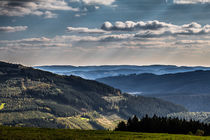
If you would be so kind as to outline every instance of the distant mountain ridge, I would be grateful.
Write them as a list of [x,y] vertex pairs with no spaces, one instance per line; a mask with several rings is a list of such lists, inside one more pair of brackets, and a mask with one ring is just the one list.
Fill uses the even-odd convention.
[[33,68],[35,68],[43,70],[52,72],[57,74],[64,75],[74,75],[79,76],[86,79],[93,79],[108,77],[113,76],[126,75],[135,74],[150,73],[158,75],[173,73],[186,72],[200,70],[210,70],[210,67],[203,67],[199,66],[195,67],[180,66],[168,65],[150,65],[146,66],[128,65],[112,65],[92,66],[81,66],[61,65],[53,65],[51,66],[37,66]]
[[119,76],[109,77],[104,78],[96,79],[98,81],[114,87],[122,90],[125,92],[141,92],[146,95],[151,94],[160,94],[158,93],[165,94],[163,93],[178,94],[182,93],[191,94],[203,94],[210,93],[210,71],[206,71],[200,70],[199,71],[185,72],[181,73],[171,74],[157,75],[148,73],[142,74],[123,75]]
[[96,81],[86,80],[76,76],[63,76],[44,71],[39,70],[25,66],[0,62],[0,124],[18,126],[26,126],[60,128],[94,129],[113,129],[119,120],[127,119],[128,116],[136,115],[141,116],[147,114],[151,115],[156,114],[161,116],[165,116],[170,113],[187,111],[184,107],[159,99],[147,97],[129,95],[121,93],[121,91]]

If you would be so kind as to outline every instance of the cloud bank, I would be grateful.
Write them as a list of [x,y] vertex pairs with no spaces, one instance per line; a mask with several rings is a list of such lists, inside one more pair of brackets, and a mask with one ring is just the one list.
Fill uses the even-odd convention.
[[100,28],[106,31],[110,31],[115,32],[115,31],[128,32],[137,32],[136,35],[136,37],[143,37],[145,38],[162,36],[181,35],[196,35],[209,34],[210,32],[210,25],[207,25],[209,24],[203,26],[195,22],[189,23],[190,24],[179,25],[175,25],[170,23],[162,22],[156,20],[152,21],[145,21],[147,22],[141,21],[137,22],[129,21],[124,22],[118,21],[113,25],[113,24],[107,21]]
[[[87,6],[94,6],[95,9],[98,9],[99,7],[95,5],[101,5],[108,6],[113,5],[111,4],[115,2],[115,0],[1,0],[0,3],[0,15],[9,16],[20,16],[31,15],[42,16],[46,18],[53,18],[57,17],[57,14],[51,11],[71,11],[75,12],[84,11],[84,9],[83,8]],[[73,2],[74,2],[82,4],[83,6],[79,7],[81,6],[74,7],[70,6],[72,1]]]
[[[144,63],[159,63],[164,60],[164,63],[172,63],[173,61],[186,63],[192,62],[192,64],[203,62],[208,62],[203,60],[204,56],[210,56],[210,36],[209,38],[210,30],[210,25],[202,25],[195,22],[182,25],[176,25],[171,23],[161,22],[156,20],[154,21],[143,21],[135,22],[131,21],[127,22],[117,22],[113,24],[109,22],[104,23],[101,28],[73,27],[67,27],[67,31],[72,34],[59,35],[52,37],[47,37],[27,38],[16,40],[0,40],[0,58],[4,55],[6,59],[10,55],[12,60],[16,60],[23,61],[29,64],[39,58],[43,63],[43,60],[52,60],[52,63],[61,61],[56,58],[63,58],[62,61],[68,63],[73,62],[80,64],[100,64],[101,62],[109,64],[112,62],[123,62],[120,64],[130,64],[130,62],[137,64]],[[0,28],[0,32],[11,32],[18,31],[15,25],[13,28]],[[18,56],[16,58],[14,54]],[[31,55],[24,55],[29,54]]]

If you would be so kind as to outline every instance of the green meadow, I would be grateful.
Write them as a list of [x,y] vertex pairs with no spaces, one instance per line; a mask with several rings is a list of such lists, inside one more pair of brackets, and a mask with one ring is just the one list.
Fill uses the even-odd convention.
[[37,128],[29,128],[25,127],[21,128],[17,127],[7,127],[4,126],[0,127],[0,140],[139,140],[190,140],[210,140],[210,137],[204,137],[188,135],[179,135],[171,134],[145,133],[125,132],[108,131],[104,130],[81,130],[61,129],[57,129]]

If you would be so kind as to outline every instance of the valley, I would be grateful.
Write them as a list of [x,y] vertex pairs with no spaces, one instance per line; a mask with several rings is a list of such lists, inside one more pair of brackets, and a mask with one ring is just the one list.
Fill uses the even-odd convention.
[[183,112],[187,111],[184,107],[159,99],[151,97],[135,96],[123,93],[119,90],[98,82],[96,81],[88,80],[75,76],[69,76],[59,75],[16,64],[11,64],[3,62],[0,62],[0,70],[1,74],[0,85],[0,101],[1,105],[0,116],[0,123],[3,125],[21,126],[32,127],[63,128],[86,129],[113,129],[119,121],[126,119],[135,114],[141,117],[147,114],[151,116],[155,114],[161,116],[165,116],[170,113]]
[[[210,98],[209,87],[210,82],[209,71],[209,67],[182,67],[162,65],[152,65],[150,66],[90,66],[86,67],[60,66],[43,66],[38,68],[51,71],[52,72],[60,72],[65,75],[62,71],[68,72],[72,74],[79,74],[78,71],[82,72],[81,76],[92,79],[97,78],[90,75],[94,71],[98,73],[94,75],[99,75],[103,78],[95,79],[98,81],[114,87],[135,96],[153,97],[165,100],[173,103],[179,105],[184,106],[190,113],[172,113],[173,115],[169,114],[169,116],[177,116],[180,118],[193,119],[206,122],[205,119],[209,118],[210,107],[209,109],[210,104],[209,102]],[[127,73],[123,73],[121,69],[126,69]],[[108,75],[104,75],[105,72]],[[115,70],[115,72],[112,71]]]

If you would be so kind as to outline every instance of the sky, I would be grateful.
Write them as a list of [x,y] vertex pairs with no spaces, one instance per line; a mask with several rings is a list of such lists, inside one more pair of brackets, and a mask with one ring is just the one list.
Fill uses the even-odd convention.
[[210,66],[210,0],[0,0],[0,61],[4,61],[14,63],[20,63],[27,66],[44,65],[131,65],[140,65],[163,64],[167,65],[206,66]]

